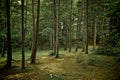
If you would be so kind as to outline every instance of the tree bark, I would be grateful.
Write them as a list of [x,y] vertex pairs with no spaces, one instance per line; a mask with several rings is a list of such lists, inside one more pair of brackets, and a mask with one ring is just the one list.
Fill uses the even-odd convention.
[[31,63],[35,63],[34,60],[35,48],[36,48],[35,43],[35,28],[36,30],[35,25],[35,17],[34,4],[34,0],[32,0],[32,19],[33,25],[32,38],[32,47],[31,60],[32,58]]
[[56,23],[57,19],[56,12],[56,0],[53,0],[53,8],[54,14],[53,12],[54,16],[53,14],[54,20],[54,29],[53,40],[54,42],[53,47],[54,45],[53,50],[55,54],[56,52],[56,29],[57,23],[56,25],[57,21]]
[[82,31],[81,29],[82,33],[82,51],[85,52],[85,47],[86,43],[85,40],[86,35],[85,31],[86,33],[85,28],[85,21],[86,23],[85,18],[85,0],[82,0],[82,29],[81,27]]
[[59,56],[59,33],[60,21],[60,0],[58,0],[58,4],[57,15],[57,20],[56,33],[56,45],[55,48],[56,46],[55,50],[56,48],[55,58],[58,58]]
[[7,61],[6,68],[11,68],[11,64],[12,56],[12,51],[11,40],[11,36],[10,23],[10,0],[6,0],[6,8],[7,22]]
[[70,0],[70,4],[71,2],[70,7],[70,19],[69,32],[69,52],[71,52],[71,43],[72,39],[71,41],[72,37],[72,2],[74,1]]
[[97,16],[95,14],[95,18],[94,29],[94,33],[93,46],[93,50],[97,49],[96,48],[96,39],[97,31],[96,24],[97,26],[97,22],[96,19],[97,21]]
[[86,12],[86,45],[85,54],[88,54],[88,0],[84,0],[87,2],[85,2]]
[[34,17],[35,19],[34,14],[34,0],[32,0],[33,6],[32,5],[33,15],[33,38],[32,49],[31,62],[33,65],[35,63],[36,59],[37,45],[37,39],[39,26],[39,22],[40,8],[40,0],[38,0],[37,9],[37,16],[36,27],[35,24],[34,19],[35,21]]
[[24,20],[24,0],[21,0],[22,4],[22,14],[21,12],[22,20],[22,24],[21,22],[22,26],[21,24],[22,32],[22,67],[20,68],[24,69],[25,67],[25,55],[24,48],[25,44],[24,46],[25,40],[25,33]]

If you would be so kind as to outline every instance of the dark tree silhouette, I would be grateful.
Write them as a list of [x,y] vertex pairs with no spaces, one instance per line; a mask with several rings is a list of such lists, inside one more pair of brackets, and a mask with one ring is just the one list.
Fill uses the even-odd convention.
[[22,69],[26,68],[25,67],[25,58],[24,45],[25,41],[24,43],[25,39],[25,35],[24,22],[24,0],[21,0],[22,4],[22,11],[21,9],[22,13],[21,11],[22,21],[21,25],[22,24],[21,26],[22,30]]
[[6,68],[11,68],[11,64],[12,56],[12,51],[11,40],[11,36],[10,23],[10,0],[6,0],[6,9],[7,23],[7,61]]

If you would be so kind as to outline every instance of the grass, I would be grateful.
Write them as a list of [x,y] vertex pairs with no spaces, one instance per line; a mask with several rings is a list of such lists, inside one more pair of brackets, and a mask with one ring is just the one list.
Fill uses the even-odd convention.
[[[12,55],[12,59],[15,60],[21,60],[22,54],[20,49],[15,49],[17,50],[13,50]],[[39,48],[36,54],[38,55],[36,55],[38,59],[40,56],[46,55],[50,55],[48,54],[52,51],[50,50],[39,50]],[[26,50],[25,53],[25,58],[26,60],[29,59],[31,55],[31,51],[30,50]],[[0,62],[2,62],[6,60],[6,55],[5,53],[5,57],[0,57]],[[63,53],[67,52],[62,49],[60,49],[59,53],[61,54],[65,54]]]
[[[30,63],[26,61],[26,67],[27,71],[24,71],[24,72],[20,70],[20,67],[16,69],[13,68],[12,70],[8,71],[9,70],[5,71],[4,70],[2,74],[0,71],[0,75],[1,74],[5,77],[1,77],[5,79],[7,78],[11,80],[20,80],[18,79],[25,80],[119,80],[120,76],[119,78],[120,74],[119,73],[120,69],[116,68],[119,66],[119,62],[115,62],[119,59],[117,57],[113,56],[98,55],[88,54],[84,54],[81,49],[77,52],[76,53],[74,52],[75,48],[72,48],[72,52],[70,54],[68,51],[64,51],[64,49],[60,49],[60,57],[62,58],[56,59],[53,57],[47,56],[51,50],[39,50],[38,48],[37,55],[37,60],[38,64],[32,65],[34,64],[28,64]],[[20,50],[15,50],[17,51],[13,51],[13,59],[20,60],[21,60],[21,54]],[[26,49],[25,55],[26,53],[26,59],[30,58],[31,51],[27,50]],[[13,65],[17,65],[21,66],[20,63],[21,65],[20,61],[15,61],[14,60]],[[89,51],[91,51],[92,50],[92,46],[89,46]],[[6,58],[0,58],[0,60],[4,60]],[[5,74],[9,74],[7,75],[5,75]],[[65,55],[62,55],[63,54]]]
[[[16,60],[21,60],[22,54],[20,50],[15,50],[17,51],[13,51],[12,56],[13,59]],[[40,57],[42,55],[49,55],[47,54],[51,51],[43,50],[41,51],[37,51],[37,57]],[[25,57],[26,59],[30,58],[31,54],[31,52],[32,51],[29,50],[25,51]],[[5,57],[0,57],[0,62],[6,60],[6,54]]]

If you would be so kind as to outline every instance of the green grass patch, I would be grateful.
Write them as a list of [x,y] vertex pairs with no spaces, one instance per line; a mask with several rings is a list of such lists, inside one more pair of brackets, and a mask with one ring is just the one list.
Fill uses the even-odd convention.
[[[76,61],[76,63],[78,63],[82,65],[86,65],[87,66],[88,65],[100,67],[103,67],[109,63],[110,63],[110,58],[109,58],[106,56],[107,57],[103,56],[90,54],[79,54],[79,56],[77,56]],[[109,59],[107,61],[106,57],[107,58]]]

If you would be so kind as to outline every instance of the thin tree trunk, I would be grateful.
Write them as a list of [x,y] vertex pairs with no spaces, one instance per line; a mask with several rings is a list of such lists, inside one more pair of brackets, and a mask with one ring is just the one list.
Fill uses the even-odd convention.
[[58,58],[59,56],[59,33],[60,21],[60,0],[58,0],[58,4],[57,15],[57,20],[56,33],[56,49],[55,58]]
[[96,39],[97,31],[96,24],[97,26],[97,22],[96,19],[97,21],[97,16],[95,14],[95,18],[94,29],[94,33],[93,46],[93,50],[97,49],[96,48]]
[[10,0],[6,0],[6,7],[7,21],[7,61],[6,68],[11,68],[11,64],[12,56],[12,51],[11,40],[11,36],[10,23]]
[[32,19],[33,25],[32,38],[32,47],[31,60],[32,58],[31,63],[35,63],[33,62],[35,51],[35,28],[36,30],[35,25],[35,15],[34,11],[35,13],[34,8],[34,0],[32,0]]
[[53,12],[54,16],[53,14],[54,18],[54,31],[53,38],[54,44],[53,45],[54,55],[56,52],[56,29],[57,23],[56,25],[57,21],[56,23],[57,19],[56,12],[56,0],[53,0],[53,3],[54,7],[53,5],[54,14]]
[[21,24],[22,32],[22,69],[26,68],[25,67],[25,55],[24,48],[25,44],[24,46],[25,41],[24,43],[25,39],[25,33],[24,20],[24,0],[21,0],[22,4],[22,14],[21,12],[22,20],[22,26]]
[[72,39],[71,41],[72,37],[72,2],[74,1],[70,0],[70,4],[71,2],[70,7],[70,19],[69,32],[69,52],[71,52],[71,43]]
[[38,37],[39,28],[40,18],[40,0],[38,0],[37,11],[37,15],[36,28],[36,52],[37,50]]
[[85,0],[83,0],[82,3],[82,10],[83,8],[82,13],[82,31],[81,29],[82,33],[82,50],[84,53],[85,49],[85,44],[86,46],[85,39],[85,33],[86,35],[85,30]]
[[86,0],[85,4],[87,5],[85,5],[86,9],[86,45],[85,54],[88,54],[88,0]]

